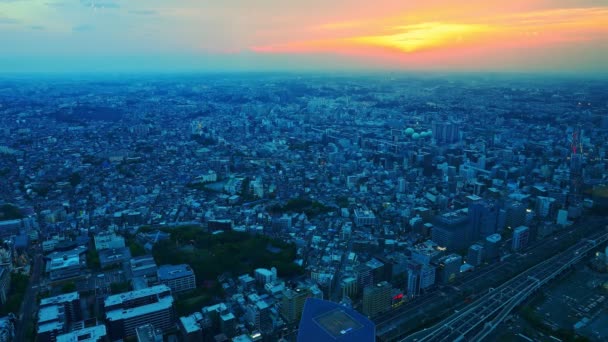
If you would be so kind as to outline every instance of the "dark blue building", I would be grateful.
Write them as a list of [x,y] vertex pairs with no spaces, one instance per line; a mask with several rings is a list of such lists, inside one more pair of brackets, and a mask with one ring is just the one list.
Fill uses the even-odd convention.
[[470,241],[474,241],[479,239],[484,238],[497,232],[499,221],[499,208],[495,203],[480,199],[474,200],[469,204],[468,210],[469,222],[470,226],[469,235]]
[[355,310],[342,306],[336,303],[311,297],[306,300],[299,326],[297,341],[302,342],[312,341],[317,342],[355,341],[360,342],[371,342],[375,341],[375,326],[373,322]]

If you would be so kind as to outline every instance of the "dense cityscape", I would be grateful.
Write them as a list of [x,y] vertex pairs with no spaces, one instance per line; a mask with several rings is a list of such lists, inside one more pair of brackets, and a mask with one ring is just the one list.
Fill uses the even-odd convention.
[[221,73],[211,74],[71,77],[66,75],[4,77],[0,81],[0,302],[0,341],[356,341],[605,341],[608,337],[608,158],[608,83],[603,79],[489,74],[434,74],[382,73],[372,74]]

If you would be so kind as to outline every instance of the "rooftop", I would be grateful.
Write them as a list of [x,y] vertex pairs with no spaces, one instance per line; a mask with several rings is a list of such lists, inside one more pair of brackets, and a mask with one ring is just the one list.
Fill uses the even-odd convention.
[[193,271],[188,264],[180,264],[178,265],[161,265],[158,269],[158,276],[159,280],[167,280],[176,279],[189,276],[194,275]]
[[167,292],[170,293],[170,288],[165,285],[157,285],[152,287],[131,291],[109,296],[105,300],[105,306],[107,307],[122,304],[123,302],[154,295],[156,295]]
[[321,342],[350,341],[371,342],[375,341],[375,327],[373,322],[356,311],[332,302],[309,297],[306,301],[300,322],[297,340],[299,342],[310,341]]
[[60,304],[74,301],[75,300],[79,300],[79,293],[77,292],[73,292],[69,293],[63,294],[57,296],[45,298],[41,299],[40,306],[42,307],[48,305]]
[[499,234],[493,234],[487,237],[486,238],[487,241],[493,243],[497,243],[501,241],[501,235]]
[[201,330],[201,326],[197,323],[203,319],[201,312],[196,312],[188,316],[180,317],[180,321],[186,333],[190,333],[195,332]]
[[90,327],[81,329],[57,336],[56,341],[59,342],[96,342],[100,340],[107,335],[106,329],[106,325],[98,325]]
[[126,309],[118,309],[106,312],[106,319],[109,321],[116,321],[135,317],[158,311],[170,309],[173,304],[173,296],[167,296],[165,297],[159,298],[158,302],[153,303],[140,306],[134,308]]

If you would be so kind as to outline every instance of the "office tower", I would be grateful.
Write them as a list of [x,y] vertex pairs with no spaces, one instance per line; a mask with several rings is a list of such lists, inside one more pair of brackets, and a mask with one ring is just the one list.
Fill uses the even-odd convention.
[[226,311],[228,312],[221,313],[220,316],[220,328],[221,332],[225,334],[226,336],[230,338],[236,335],[236,326],[237,322],[236,318],[232,312]]
[[460,139],[460,129],[459,124],[451,121],[449,122],[440,122],[434,121],[432,124],[432,134],[435,141],[439,144],[449,144],[458,142]]
[[555,199],[551,197],[538,196],[536,200],[536,212],[538,216],[542,218],[551,217],[554,211],[555,203]]
[[348,277],[343,279],[342,279],[340,284],[342,296],[343,298],[345,297],[352,298],[357,295],[358,291],[357,279],[353,277]]
[[486,259],[489,262],[494,262],[498,260],[499,256],[499,252],[501,237],[499,234],[494,234],[487,237],[486,237],[484,246]]
[[294,290],[288,288],[284,291],[280,309],[281,316],[287,321],[285,322],[292,323],[300,319],[301,314],[303,309],[306,298],[310,296],[310,290],[307,288],[299,287]]
[[373,286],[369,286],[364,289],[363,296],[363,303],[362,312],[369,317],[373,317],[380,313],[384,312],[390,309],[392,299],[391,295],[392,287],[388,282],[384,281]]
[[512,202],[506,206],[506,212],[505,227],[512,229],[519,226],[526,224],[526,214],[527,216],[526,209],[527,209],[525,205],[519,202]]
[[153,287],[123,293],[109,296],[105,299],[104,303],[107,328],[111,339],[127,338],[136,336],[136,328],[148,323],[152,324],[155,328],[159,329],[165,333],[175,327],[175,317],[173,307],[173,299],[170,288],[165,285],[158,285]]
[[478,266],[482,264],[484,259],[484,248],[482,245],[476,244],[472,244],[474,245],[471,245],[468,251],[467,258],[467,263],[473,266]]
[[425,290],[431,287],[435,284],[436,278],[436,268],[433,266],[424,264],[421,269],[420,272],[420,290]]
[[435,262],[445,253],[439,245],[430,240],[426,240],[426,241],[415,245],[409,249],[411,253],[411,259],[419,263],[428,265]]
[[520,226],[516,228],[515,228],[512,239],[512,250],[514,251],[518,251],[528,246],[529,240],[530,231],[528,227],[524,226]]
[[557,218],[556,223],[561,226],[566,226],[568,223],[568,211],[562,209],[560,210],[559,210],[557,214]]
[[480,238],[496,233],[498,227],[499,209],[496,204],[482,199],[476,196],[469,196],[474,198],[469,204],[468,208],[469,226],[469,233],[470,241],[474,241]]
[[371,269],[368,265],[364,264],[360,264],[355,266],[353,271],[357,279],[358,291],[360,294],[366,286],[370,286],[374,283],[373,280],[373,274]]
[[468,233],[469,227],[468,222],[468,217],[465,211],[459,210],[439,215],[435,219],[431,234],[433,242],[437,243],[440,246],[446,248],[450,251],[460,250],[466,247],[470,242],[470,234]]
[[384,263],[380,261],[375,258],[373,258],[367,262],[366,261],[366,265],[370,268],[372,276],[372,283],[378,283],[382,281],[388,280],[386,276],[386,271],[385,273],[386,268]]
[[407,294],[409,298],[413,298],[419,295],[420,293],[421,277],[422,265],[416,262],[409,262],[407,266]]
[[7,296],[10,290],[10,286],[11,278],[10,272],[8,268],[3,266],[0,266],[0,303],[5,304],[7,300]]
[[181,264],[179,265],[163,265],[158,268],[157,274],[159,283],[167,285],[171,290],[174,293],[182,292],[192,290],[196,288],[196,281],[194,273],[190,266],[185,264]]
[[312,298],[308,298],[305,303],[301,320],[300,319],[297,338],[296,342],[325,341],[344,341],[373,342],[376,340],[374,323],[369,319],[355,310],[345,307],[333,302]]
[[264,333],[272,332],[273,328],[273,322],[271,316],[271,308],[265,301],[260,299],[252,303],[247,305],[245,309],[245,318],[253,325],[255,329]]
[[441,283],[446,284],[453,282],[460,273],[460,268],[462,264],[462,256],[455,254],[451,254],[444,257],[439,260],[439,271],[440,279]]

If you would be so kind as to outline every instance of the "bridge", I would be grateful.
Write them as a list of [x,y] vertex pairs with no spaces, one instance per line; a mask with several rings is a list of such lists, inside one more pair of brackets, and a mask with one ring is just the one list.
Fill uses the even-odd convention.
[[608,234],[603,232],[590,239],[584,239],[566,250],[532,267],[495,289],[491,289],[483,296],[474,302],[464,311],[454,314],[432,327],[418,332],[400,340],[406,342],[416,342],[430,341],[434,342],[445,341],[481,341],[486,337],[508,316],[511,311],[533,293],[563,272],[580,261],[590,251],[608,240]]

